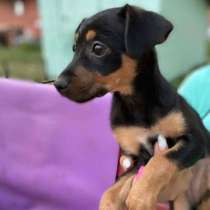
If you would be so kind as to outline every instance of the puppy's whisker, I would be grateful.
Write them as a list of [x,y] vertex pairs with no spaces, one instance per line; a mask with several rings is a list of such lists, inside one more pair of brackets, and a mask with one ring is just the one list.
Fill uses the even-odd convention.
[[56,81],[54,80],[46,80],[48,81],[43,81],[40,83],[45,84],[52,84]]

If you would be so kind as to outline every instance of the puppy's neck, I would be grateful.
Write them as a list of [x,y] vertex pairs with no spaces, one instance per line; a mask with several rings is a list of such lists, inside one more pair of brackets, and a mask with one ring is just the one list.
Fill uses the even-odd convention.
[[137,75],[133,83],[133,93],[131,94],[131,98],[135,98],[139,99],[139,102],[149,105],[158,106],[168,106],[172,103],[173,104],[174,103],[173,98],[174,100],[175,93],[171,86],[162,75],[160,71],[156,52],[155,50],[151,50],[142,55],[140,59],[138,61],[137,71]]
[[[176,103],[177,95],[168,82],[164,78],[161,74],[159,68],[157,57],[155,50],[152,50],[141,56],[142,57],[138,60],[137,73],[136,77],[133,82],[133,90],[132,94],[128,95],[124,95],[119,93],[115,93],[113,99],[113,106],[112,113],[113,119],[111,120],[116,120],[116,115],[126,116],[125,122],[129,124],[129,118],[132,124],[136,123],[138,124],[142,122],[149,126],[154,122],[156,117],[162,116],[166,114],[173,109]],[[120,122],[118,123],[125,120],[121,119],[116,121]],[[112,123],[115,124],[115,122]]]

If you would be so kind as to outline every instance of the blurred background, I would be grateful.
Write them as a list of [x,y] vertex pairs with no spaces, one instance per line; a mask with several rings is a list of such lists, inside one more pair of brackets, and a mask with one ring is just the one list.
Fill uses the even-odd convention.
[[175,28],[169,40],[163,45],[158,47],[161,69],[164,75],[176,86],[181,82],[183,78],[197,67],[207,64],[210,60],[210,46],[209,42],[210,38],[210,0],[136,0],[87,0],[89,1],[79,0],[75,1],[71,0],[0,0],[0,76],[3,77],[15,78],[27,80],[41,81],[49,79],[54,79],[70,61],[72,56],[72,47],[74,31],[82,18],[87,17],[99,11],[110,7],[121,6],[127,3],[133,4],[162,14],[174,23]]

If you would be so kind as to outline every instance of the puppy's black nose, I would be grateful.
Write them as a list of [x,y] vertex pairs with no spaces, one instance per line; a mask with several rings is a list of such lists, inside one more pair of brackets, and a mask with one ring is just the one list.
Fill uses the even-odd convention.
[[66,89],[68,86],[68,82],[66,80],[62,79],[57,79],[54,83],[55,86],[57,90],[61,91]]

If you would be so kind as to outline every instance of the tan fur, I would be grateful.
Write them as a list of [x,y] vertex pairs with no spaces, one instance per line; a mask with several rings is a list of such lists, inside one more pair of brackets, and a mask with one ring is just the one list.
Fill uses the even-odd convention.
[[128,152],[132,154],[136,154],[137,155],[139,151],[139,144],[140,142],[146,144],[146,140],[148,136],[148,130],[143,128],[133,127],[118,127],[113,130],[113,133],[116,140],[120,145],[123,150]]
[[102,75],[98,73],[96,76],[96,81],[99,83],[104,85],[107,89],[108,90],[112,92],[117,91],[121,92],[123,94],[128,95],[132,93],[132,84],[131,84],[136,74],[135,70],[137,64],[135,60],[126,55],[122,55],[122,63],[121,67],[114,72],[106,76],[102,76]]
[[186,128],[185,122],[183,116],[181,112],[171,112],[166,116],[162,118],[153,126],[152,126],[151,130],[155,133],[157,133],[161,134],[166,137],[172,137],[172,138],[177,136],[181,136],[184,132]]
[[91,30],[87,31],[87,32],[85,36],[87,41],[92,40],[96,35],[96,31],[92,30]]
[[150,151],[151,151],[151,149],[147,143],[148,138],[157,134],[160,134],[166,137],[170,137],[172,138],[178,136],[179,136],[184,132],[186,128],[185,124],[184,119],[181,112],[171,112],[166,116],[162,118],[153,125],[152,127],[148,128],[133,126],[128,127],[124,126],[115,128],[113,130],[114,135],[117,141],[124,150],[129,152],[133,154],[138,154],[139,150],[139,145],[140,143],[144,144],[146,148]]

